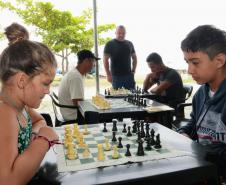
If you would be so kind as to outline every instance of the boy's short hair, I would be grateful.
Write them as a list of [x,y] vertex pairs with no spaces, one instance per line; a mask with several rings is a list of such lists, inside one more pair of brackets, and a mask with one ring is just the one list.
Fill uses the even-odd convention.
[[154,53],[149,54],[146,60],[148,63],[158,64],[157,65],[163,64],[163,62],[161,57],[158,53],[152,52]]
[[200,51],[205,53],[211,58],[209,59],[213,59],[217,54],[222,53],[226,54],[226,32],[222,30],[218,29],[211,25],[201,25],[203,26],[199,26],[190,32],[186,37],[181,43],[181,47],[182,51],[189,52],[196,52]]

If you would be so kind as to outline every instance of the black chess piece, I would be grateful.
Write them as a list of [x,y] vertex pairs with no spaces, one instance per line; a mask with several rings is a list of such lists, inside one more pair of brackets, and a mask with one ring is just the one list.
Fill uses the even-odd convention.
[[153,128],[151,130],[151,137],[154,138],[155,134],[155,132]]
[[140,121],[138,121],[137,124],[137,133],[141,132],[140,131]]
[[155,137],[150,137],[150,142],[151,146],[153,146],[157,143],[156,142],[154,138]]
[[112,130],[113,132],[117,132],[117,121],[115,120],[113,120],[113,125]]
[[125,156],[129,157],[130,155],[131,157],[130,149],[129,151],[130,147],[130,144],[127,144],[126,146],[127,150],[125,154]]
[[144,121],[141,121],[141,137],[144,138],[145,136],[144,125]]
[[122,141],[122,137],[118,137],[118,140],[119,142],[117,147],[119,148],[123,148]]
[[144,156],[143,142],[141,139],[138,143],[138,147],[137,154],[139,156]]
[[116,132],[112,132],[112,142],[116,142],[117,141],[116,136]]
[[107,132],[106,123],[105,121],[104,124],[103,132]]
[[107,95],[107,91],[106,88],[104,92],[105,94],[106,95]]
[[160,134],[158,134],[156,135],[156,139],[155,146],[154,144],[155,149],[160,149],[162,147],[161,144],[160,138]]
[[146,107],[147,106],[147,102],[145,98],[143,101],[143,106]]
[[128,128],[127,136],[130,137],[132,136],[132,134],[130,130],[131,128],[129,125]]
[[145,90],[143,88],[141,94],[142,92],[142,96],[145,92]]
[[150,131],[149,124],[147,122],[146,125],[144,126],[146,126],[145,130],[146,130],[145,140],[148,140],[150,138],[149,129]]
[[134,121],[133,124],[132,129],[132,133],[136,133],[137,131],[137,121]]
[[124,122],[123,127],[124,127],[122,131],[124,133],[128,132],[127,131],[126,128],[126,124]]
[[107,93],[110,97],[111,94],[109,89],[108,89]]
[[151,138],[149,137],[146,142],[147,144],[145,148],[145,150],[149,151],[152,150],[151,143],[150,142]]
[[142,140],[141,136],[141,132],[138,132],[137,135],[137,141],[136,139],[137,143],[139,143],[140,140]]

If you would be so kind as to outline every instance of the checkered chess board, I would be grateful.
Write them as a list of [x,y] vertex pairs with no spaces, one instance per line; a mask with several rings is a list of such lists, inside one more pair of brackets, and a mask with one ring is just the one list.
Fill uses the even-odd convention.
[[[58,170],[59,172],[84,170],[93,168],[124,164],[131,162],[139,162],[151,160],[160,160],[158,159],[177,157],[186,155],[184,152],[175,150],[167,146],[167,142],[161,137],[161,142],[162,148],[157,150],[153,148],[150,152],[145,150],[146,142],[143,143],[144,150],[145,156],[137,156],[138,145],[137,141],[137,136],[134,132],[131,137],[127,137],[126,133],[122,133],[123,125],[118,126],[118,130],[116,136],[117,140],[119,136],[123,138],[122,139],[123,148],[119,148],[119,159],[112,159],[113,150],[108,151],[104,151],[105,159],[104,161],[98,161],[97,158],[98,153],[97,150],[97,144],[103,144],[103,147],[105,147],[105,138],[108,138],[111,146],[118,145],[118,141],[116,142],[112,142],[112,126],[107,125],[108,132],[102,132],[104,126],[99,124],[95,127],[87,129],[91,132],[87,135],[83,135],[85,142],[88,146],[89,151],[90,153],[89,157],[83,157],[84,148],[80,148],[75,138],[72,142],[76,145],[76,149],[78,158],[74,160],[69,160],[66,155],[66,147],[63,145],[56,145],[57,158]],[[59,127],[55,129],[59,135],[61,141],[64,141],[64,127]],[[126,144],[130,144],[130,151],[133,156],[127,157],[125,156],[126,150]],[[150,129],[157,129],[152,126],[150,126]],[[83,129],[80,129],[80,133],[84,131]],[[70,125],[72,130],[73,130],[73,125]]]

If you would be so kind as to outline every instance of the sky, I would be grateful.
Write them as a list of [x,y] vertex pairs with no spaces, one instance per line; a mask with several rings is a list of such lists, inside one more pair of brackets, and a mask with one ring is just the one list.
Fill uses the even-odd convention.
[[[127,39],[133,42],[138,58],[137,74],[141,74],[149,72],[146,62],[146,57],[152,52],[158,52],[162,57],[165,64],[176,69],[186,69],[186,64],[183,58],[183,55],[180,49],[180,44],[181,42],[191,30],[200,25],[207,24],[211,24],[221,29],[226,30],[226,15],[225,13],[226,1],[224,0],[147,0],[96,0],[98,12],[97,13],[97,24],[106,24],[113,23],[117,25],[125,25],[127,32],[126,39]],[[93,7],[93,0],[45,0],[53,3],[57,9],[71,11],[73,15],[80,15],[83,10]],[[12,15],[8,12],[4,11],[0,13],[1,18],[0,23],[1,28],[3,28],[15,21],[22,23],[15,15]],[[98,47],[99,58],[103,56],[103,46]],[[107,34],[114,39],[115,36],[115,29]],[[6,44],[1,42],[2,46]]]

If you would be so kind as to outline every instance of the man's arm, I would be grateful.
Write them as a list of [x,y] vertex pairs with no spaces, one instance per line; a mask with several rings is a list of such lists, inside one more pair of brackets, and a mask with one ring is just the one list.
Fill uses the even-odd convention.
[[109,57],[110,59],[109,55],[105,54],[104,55],[103,60],[104,66],[106,73],[108,82],[112,83],[112,77],[109,67]]
[[150,90],[152,91],[151,92],[156,94],[161,95],[161,93],[165,91],[167,89],[172,85],[169,81],[164,81],[160,82],[160,84],[154,88]]
[[76,106],[78,106],[78,101],[82,101],[84,99],[72,99],[73,104]]
[[155,83],[153,79],[152,78],[152,73],[151,73],[147,75],[143,83],[143,89],[144,91],[148,91]]
[[136,53],[133,53],[132,56],[132,72],[135,73],[137,65],[137,58]]

